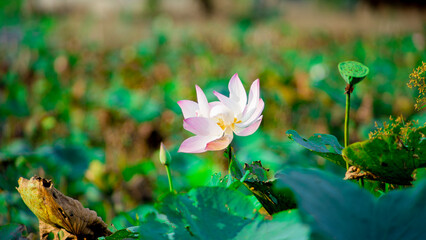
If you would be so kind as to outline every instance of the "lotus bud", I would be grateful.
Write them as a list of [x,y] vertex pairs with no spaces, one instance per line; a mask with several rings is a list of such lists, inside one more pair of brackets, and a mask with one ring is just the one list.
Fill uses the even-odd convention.
[[161,164],[165,165],[169,165],[171,162],[171,157],[164,144],[162,143],[161,143],[159,155],[159,157]]

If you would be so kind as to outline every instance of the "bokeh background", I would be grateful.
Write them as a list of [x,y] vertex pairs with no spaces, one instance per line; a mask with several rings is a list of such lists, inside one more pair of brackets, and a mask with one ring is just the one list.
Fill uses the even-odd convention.
[[177,190],[183,192],[193,187],[208,185],[214,173],[226,172],[227,163],[222,152],[195,154],[176,153],[180,143],[191,135],[182,128],[182,114],[176,102],[182,99],[195,100],[195,83],[204,89],[209,100],[214,100],[213,90],[227,94],[227,84],[233,74],[238,73],[247,90],[254,79],[260,78],[262,98],[266,101],[263,124],[254,135],[243,138],[237,137],[233,143],[240,162],[262,161],[263,165],[271,169],[270,174],[289,166],[317,167],[343,174],[343,170],[313,155],[288,139],[284,131],[294,129],[307,138],[316,132],[334,134],[342,144],[345,100],[345,82],[339,75],[337,63],[355,59],[371,68],[368,77],[356,87],[352,100],[351,142],[367,139],[376,122],[381,123],[392,115],[426,122],[426,114],[414,110],[416,92],[406,86],[409,74],[426,59],[426,13],[424,1],[367,1],[345,0],[341,1],[217,0],[91,0],[16,0],[0,2],[0,225],[11,223],[25,224],[30,232],[37,232],[37,219],[22,202],[16,189],[18,178],[36,175],[52,179],[58,189],[94,210],[108,223],[119,229],[129,225],[132,217],[153,207],[154,202],[168,191],[166,172],[157,159],[160,142],[164,142],[173,156],[172,172]]

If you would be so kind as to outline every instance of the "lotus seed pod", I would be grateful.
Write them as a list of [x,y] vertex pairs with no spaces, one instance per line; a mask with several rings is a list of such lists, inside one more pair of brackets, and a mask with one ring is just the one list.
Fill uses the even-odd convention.
[[367,76],[369,72],[369,68],[366,66],[358,62],[354,61],[347,61],[339,63],[338,68],[340,73],[343,78],[349,85],[353,86],[361,81]]

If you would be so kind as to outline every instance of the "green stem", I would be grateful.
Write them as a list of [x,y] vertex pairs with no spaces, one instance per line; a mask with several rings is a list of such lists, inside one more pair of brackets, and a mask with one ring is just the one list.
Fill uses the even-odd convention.
[[247,170],[243,177],[240,179],[240,183],[241,181],[243,183],[247,178],[250,173],[250,172],[251,171]]
[[362,187],[364,187],[364,180],[365,179],[361,178],[359,180],[359,185]]
[[172,180],[171,173],[170,169],[168,164],[165,165],[165,166],[167,173],[169,185],[170,192],[173,193],[174,191]]
[[229,149],[227,149],[228,155],[228,164],[229,162],[228,171],[229,177],[231,177],[231,173],[232,161],[233,157],[232,156],[233,154],[231,145],[230,144],[227,148]]
[[[345,120],[345,126],[344,137],[344,141],[345,149],[349,144],[349,124],[350,106],[350,93],[348,90],[346,93],[346,103]],[[346,162],[346,168],[348,171],[349,166],[348,162]]]
[[233,155],[232,151],[232,147],[229,145],[227,149],[228,156],[227,154],[228,160],[228,176],[227,187],[229,187],[232,183],[232,170],[231,172],[233,158],[232,155]]
[[[345,119],[345,123],[344,142],[345,148],[348,147],[349,143],[349,126],[350,108],[350,95],[353,89],[353,86],[349,85],[347,86],[346,95],[346,102]],[[359,185],[362,187],[364,187],[364,180],[362,179],[359,180]],[[348,171],[349,167],[349,164],[346,160],[346,168]]]

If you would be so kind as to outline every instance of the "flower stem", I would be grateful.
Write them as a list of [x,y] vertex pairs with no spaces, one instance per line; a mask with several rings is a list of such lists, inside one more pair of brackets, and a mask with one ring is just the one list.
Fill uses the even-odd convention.
[[[344,143],[345,149],[349,144],[349,124],[350,106],[350,91],[346,91],[346,103],[345,120],[345,124],[344,139]],[[348,171],[349,166],[348,162],[346,162],[346,168]]]
[[229,145],[226,150],[228,161],[228,176],[227,187],[230,187],[233,182],[232,172],[233,156],[233,150],[231,146]]
[[362,187],[364,187],[364,180],[365,179],[361,178],[359,180],[359,185]]
[[168,164],[165,165],[165,166],[167,173],[169,185],[169,189],[172,194],[174,191],[172,180],[171,173],[170,169]]
[[232,164],[233,156],[232,158],[233,152],[233,150],[230,144],[227,148],[228,158],[228,165],[229,163],[228,170],[228,174],[230,179],[232,176],[231,172]]

